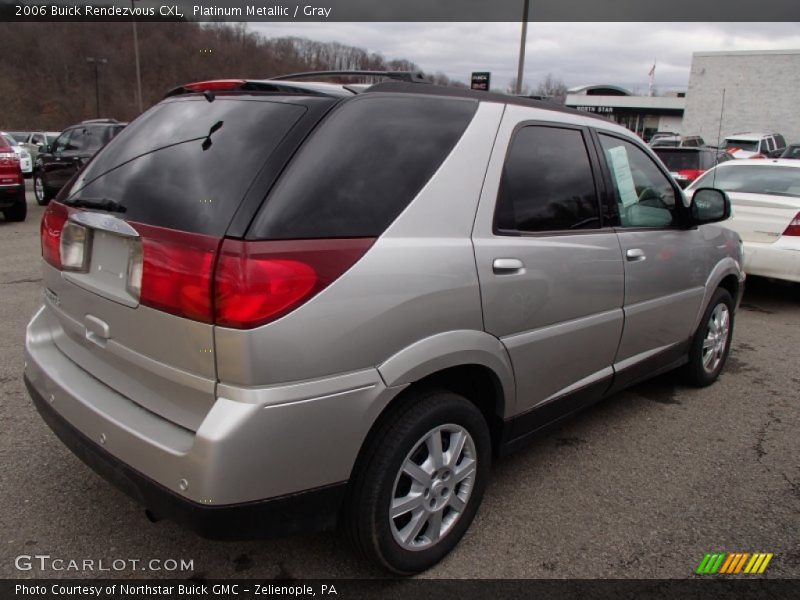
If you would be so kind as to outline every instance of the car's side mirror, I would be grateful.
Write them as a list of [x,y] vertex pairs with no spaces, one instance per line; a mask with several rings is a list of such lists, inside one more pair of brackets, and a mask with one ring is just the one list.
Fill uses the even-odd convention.
[[46,153],[50,151],[49,146],[50,145],[44,144],[40,144],[38,147],[38,152],[41,153]]
[[691,202],[691,211],[693,224],[698,225],[723,221],[729,218],[731,214],[731,206],[729,198],[724,191],[714,188],[698,188],[693,194]]

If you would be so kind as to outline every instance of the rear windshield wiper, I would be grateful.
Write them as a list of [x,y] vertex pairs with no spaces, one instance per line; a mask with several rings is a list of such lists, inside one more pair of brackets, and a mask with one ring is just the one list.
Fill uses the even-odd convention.
[[126,207],[112,200],[106,199],[77,199],[72,201],[66,200],[63,203],[68,206],[79,208],[87,208],[104,210],[110,212],[115,212],[124,213],[127,209]]

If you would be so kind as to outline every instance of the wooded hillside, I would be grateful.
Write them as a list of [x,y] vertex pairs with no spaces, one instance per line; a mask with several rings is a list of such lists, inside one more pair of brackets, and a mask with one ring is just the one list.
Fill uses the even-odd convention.
[[[128,120],[138,115],[132,23],[37,23],[0,23],[0,127],[9,130],[57,130],[84,119],[96,117],[94,66],[86,62],[87,57],[106,58],[109,63],[99,66],[100,116]],[[379,54],[338,43],[322,43],[300,38],[267,38],[248,30],[243,24],[139,23],[138,27],[144,108],[156,103],[168,89],[187,82],[218,78],[261,78],[299,71],[345,69],[418,70],[417,66],[406,60],[387,60]],[[440,74],[431,77],[438,83],[451,84],[447,77]]]

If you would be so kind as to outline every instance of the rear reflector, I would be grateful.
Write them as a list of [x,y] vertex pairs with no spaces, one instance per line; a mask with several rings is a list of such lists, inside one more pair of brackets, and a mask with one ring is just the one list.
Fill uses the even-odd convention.
[[800,236],[800,212],[798,212],[785,230],[782,235],[785,236]]
[[67,207],[55,201],[51,201],[44,213],[40,227],[40,234],[42,254],[45,261],[58,269],[62,269],[61,256],[61,234],[68,217],[68,211]]
[[244,80],[232,79],[230,80],[212,80],[192,83],[183,85],[182,87],[187,90],[195,92],[234,90],[239,88],[247,82]]
[[324,289],[356,263],[374,243],[374,238],[275,241],[243,241],[226,239],[223,243],[217,268],[215,286],[215,324],[233,328],[253,328],[274,320],[295,309]]
[[211,303],[214,262],[220,239],[215,237],[178,231],[144,224],[131,222],[141,237],[141,267],[137,264],[129,264],[128,289],[132,293],[139,287],[139,302],[144,305],[194,320],[211,323],[214,318]]

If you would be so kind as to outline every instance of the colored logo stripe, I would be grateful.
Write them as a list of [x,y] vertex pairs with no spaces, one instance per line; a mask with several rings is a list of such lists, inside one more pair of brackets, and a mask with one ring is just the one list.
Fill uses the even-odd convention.
[[701,575],[716,574],[738,574],[743,572],[745,574],[761,574],[765,572],[767,566],[773,557],[774,553],[706,553],[703,559],[697,568],[696,573]]

